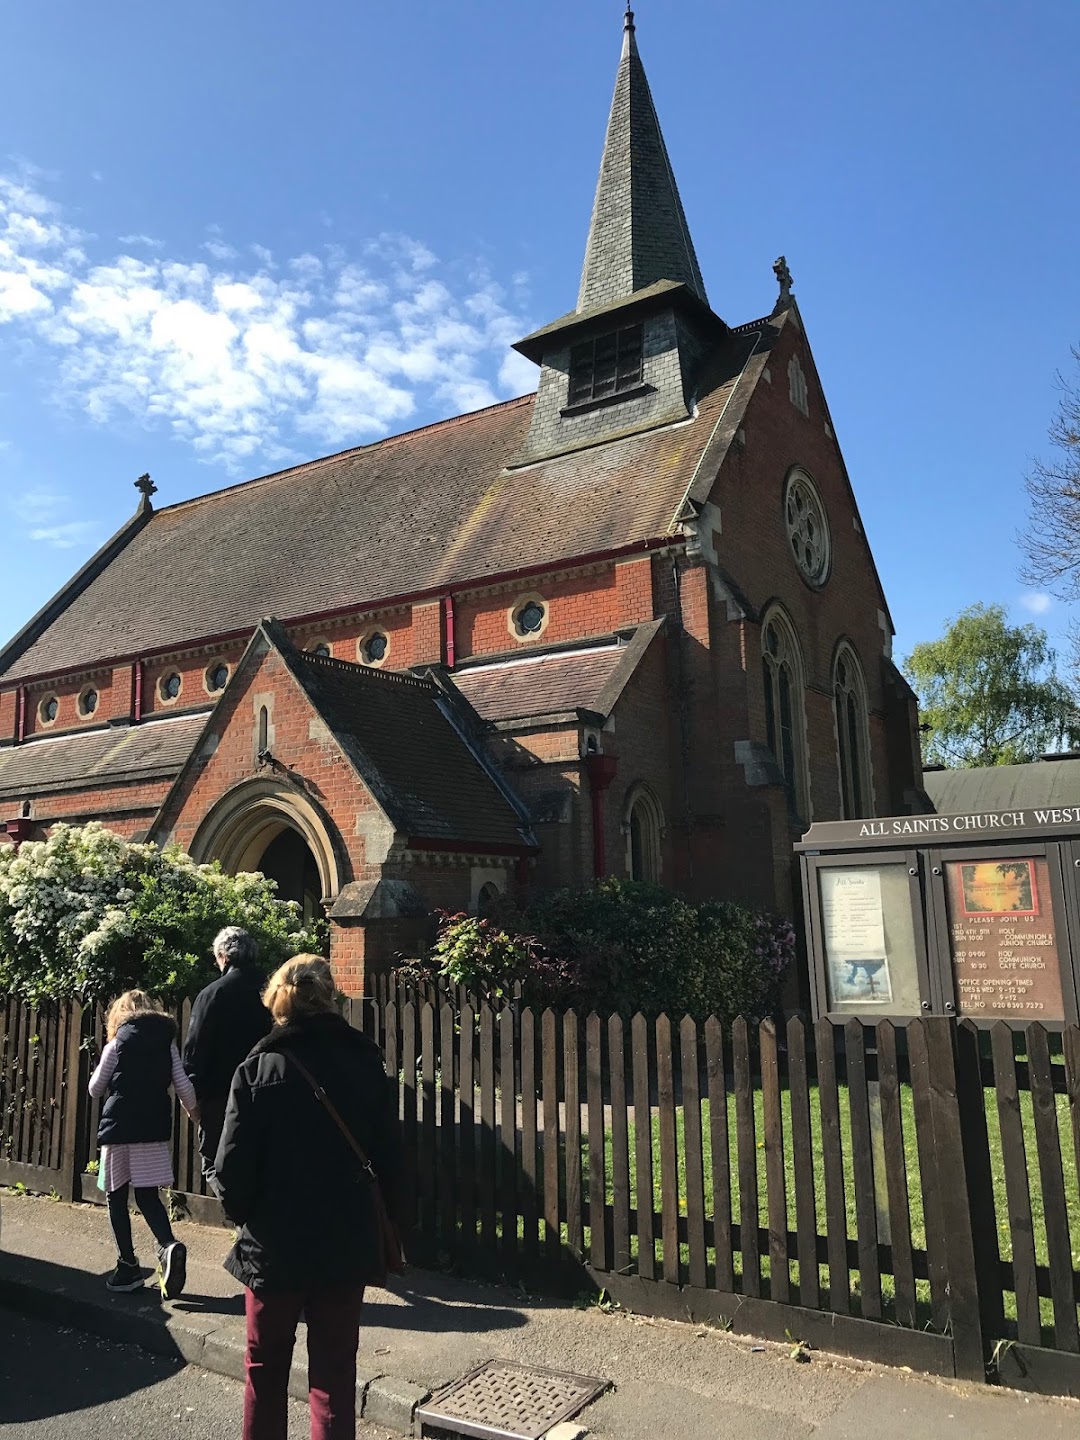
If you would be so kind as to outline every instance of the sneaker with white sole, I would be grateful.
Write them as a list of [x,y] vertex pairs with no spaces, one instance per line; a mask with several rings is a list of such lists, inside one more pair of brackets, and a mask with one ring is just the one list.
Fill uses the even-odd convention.
[[173,1242],[162,1250],[160,1258],[161,1274],[161,1293],[166,1300],[173,1300],[181,1294],[186,1282],[186,1246],[181,1242]]
[[106,1279],[106,1288],[115,1293],[128,1293],[144,1288],[144,1276],[138,1265],[119,1260],[114,1270]]

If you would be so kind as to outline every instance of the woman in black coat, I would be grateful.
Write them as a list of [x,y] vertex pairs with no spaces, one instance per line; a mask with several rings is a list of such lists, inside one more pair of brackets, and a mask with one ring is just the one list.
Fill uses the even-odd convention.
[[360,1314],[365,1286],[384,1279],[383,1253],[373,1200],[372,1180],[310,1080],[321,1088],[374,1170],[391,1216],[400,1213],[401,1157],[395,1085],[386,1076],[379,1047],[345,1021],[335,1007],[335,988],[327,961],[301,955],[283,965],[270,980],[263,999],[276,1024],[235,1073],[215,1167],[225,1212],[240,1230],[225,1267],[246,1286],[247,1346],[244,1440],[284,1440],[287,1427],[287,1387],[297,1324],[302,1310],[307,1323],[312,1440],[342,1440],[355,1434],[355,1376]]

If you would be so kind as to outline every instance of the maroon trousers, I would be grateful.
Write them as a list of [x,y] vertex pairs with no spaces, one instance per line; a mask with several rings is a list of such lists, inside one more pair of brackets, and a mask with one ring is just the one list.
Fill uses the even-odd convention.
[[303,1310],[307,1327],[308,1373],[312,1440],[355,1440],[356,1360],[364,1288],[359,1286],[341,1290],[320,1290],[261,1293],[245,1290],[247,1353],[243,1440],[287,1440],[287,1409],[289,1377],[298,1321]]

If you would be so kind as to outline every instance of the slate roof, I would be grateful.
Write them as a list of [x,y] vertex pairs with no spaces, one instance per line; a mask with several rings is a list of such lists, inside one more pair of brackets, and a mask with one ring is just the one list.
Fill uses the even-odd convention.
[[205,712],[168,719],[149,721],[137,726],[39,738],[19,745],[0,748],[0,797],[24,798],[37,794],[84,788],[131,779],[171,778],[180,772],[206,722]]
[[1040,807],[1055,808],[1080,806],[1080,756],[1021,764],[923,772],[923,786],[936,814],[959,814]]
[[691,487],[707,492],[778,331],[763,321],[763,330],[733,332],[718,347],[702,385],[697,414],[691,421],[625,436],[516,471],[503,468],[525,440],[534,397],[530,396],[158,510],[139,528],[132,529],[119,553],[75,595],[36,639],[33,622],[0,656],[0,676],[13,680],[161,650],[215,635],[248,635],[268,612],[288,621],[419,592],[435,593],[465,581],[631,547],[672,533]]
[[607,717],[662,622],[640,626],[629,643],[617,641],[588,649],[524,655],[515,659],[457,670],[450,678],[480,716],[493,723],[583,710]]
[[301,653],[275,628],[274,640],[296,678],[395,828],[411,839],[523,851],[536,847],[527,825],[483,757],[450,718],[450,707],[437,686],[431,681]]
[[622,53],[599,176],[577,307],[582,311],[628,295],[663,280],[685,283],[703,302],[708,298],[636,40],[633,16],[627,13]]

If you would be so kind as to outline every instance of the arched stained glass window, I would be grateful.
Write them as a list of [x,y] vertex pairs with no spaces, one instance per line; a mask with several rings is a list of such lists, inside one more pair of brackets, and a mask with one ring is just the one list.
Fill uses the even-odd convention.
[[834,665],[834,714],[836,727],[842,816],[847,819],[865,818],[873,813],[869,749],[868,708],[865,683],[860,662],[851,645],[845,642],[838,649]]
[[774,608],[767,616],[762,629],[762,661],[767,743],[784,778],[792,817],[809,820],[809,790],[803,710],[803,677],[801,657],[794,631],[784,612]]

